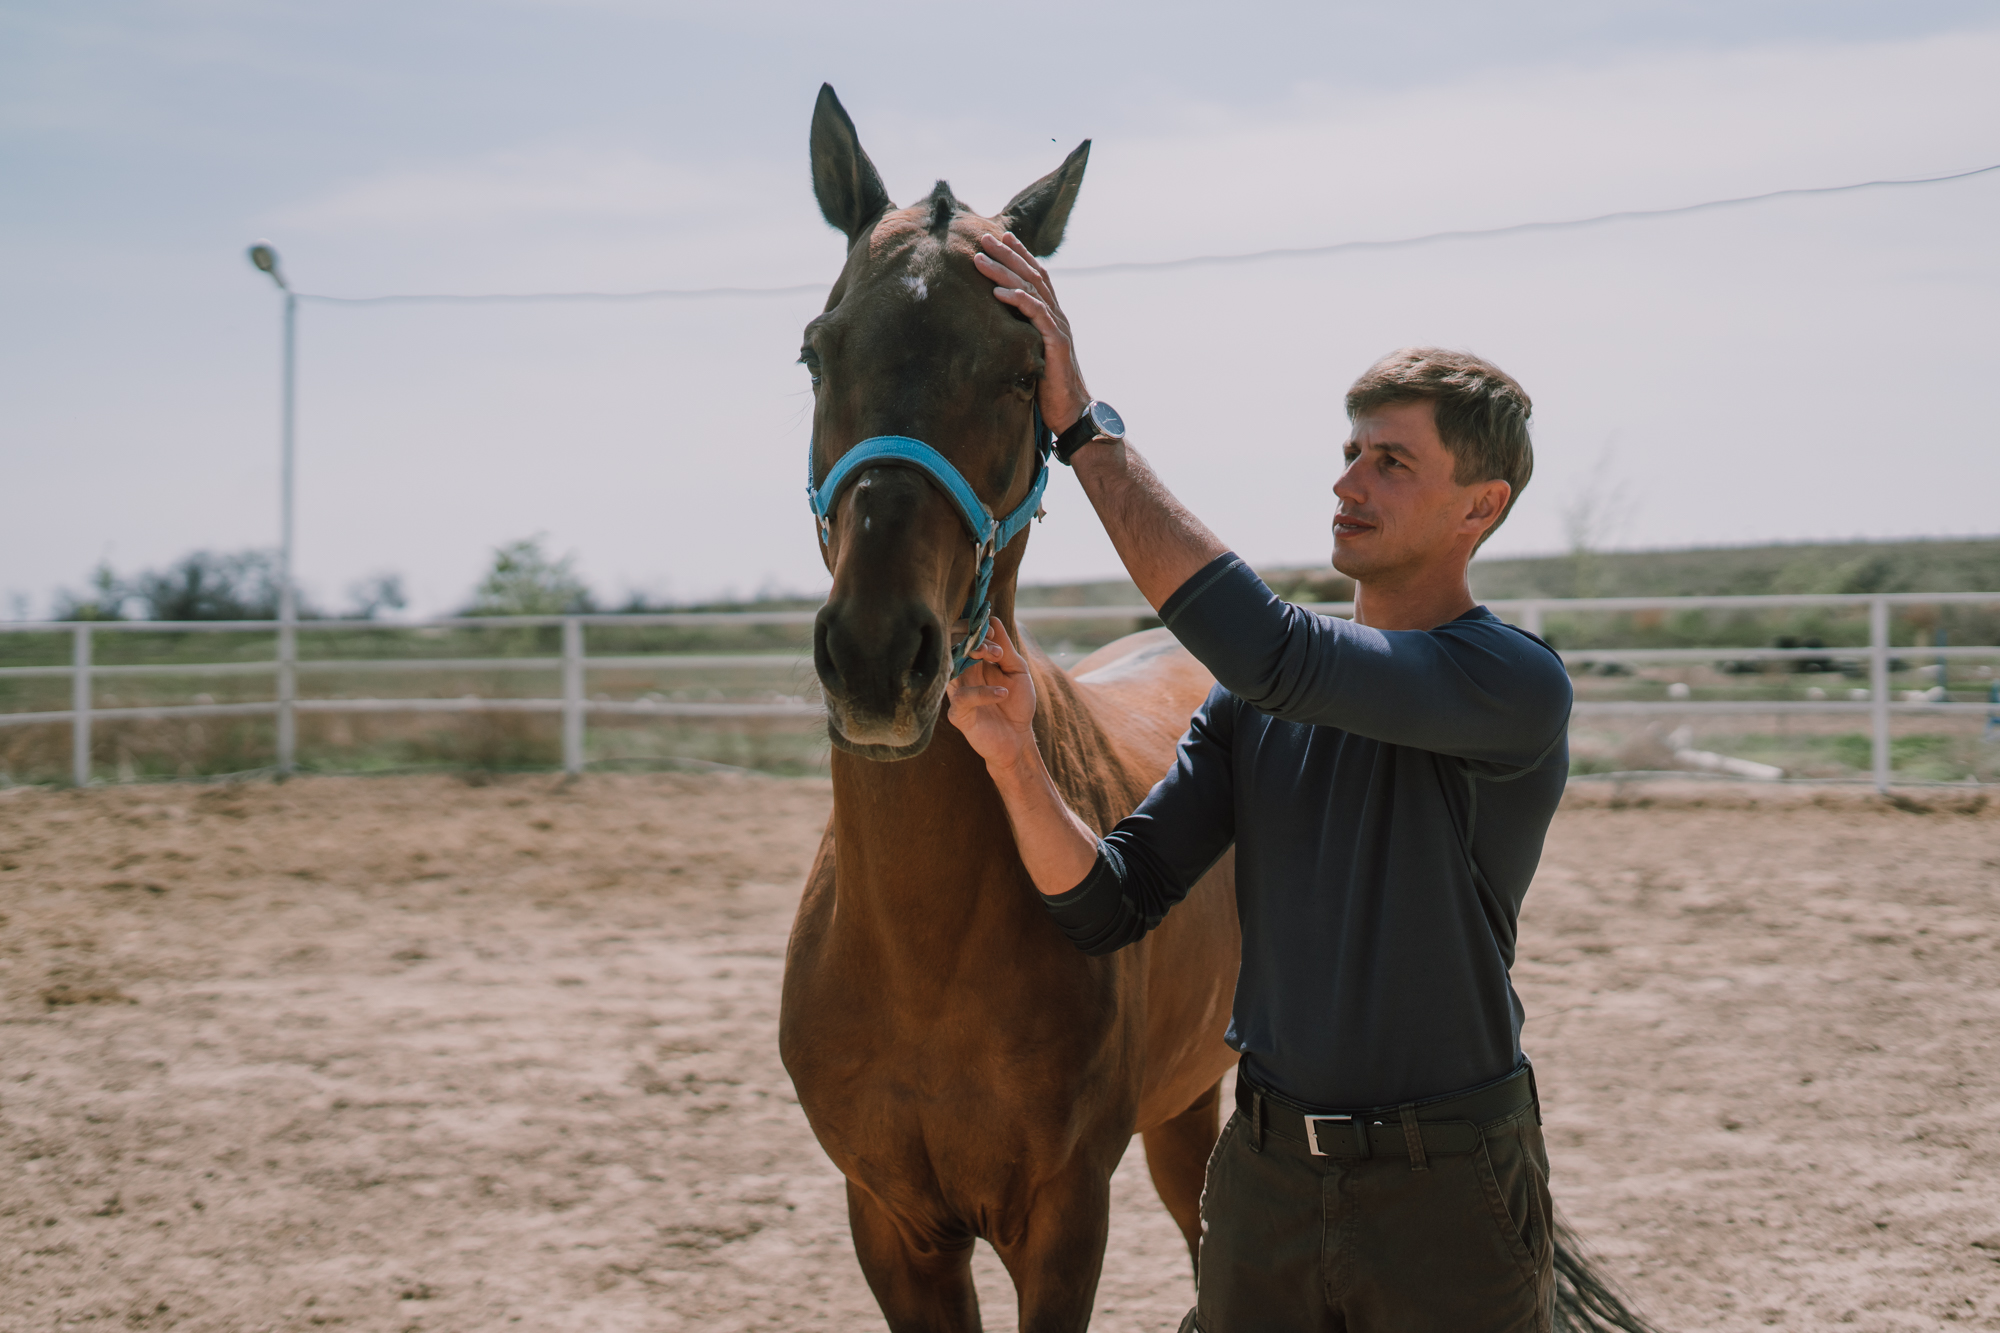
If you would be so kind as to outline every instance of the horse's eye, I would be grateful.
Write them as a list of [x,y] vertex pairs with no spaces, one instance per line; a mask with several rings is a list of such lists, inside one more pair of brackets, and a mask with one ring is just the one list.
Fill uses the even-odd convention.
[[808,370],[812,387],[819,388],[822,378],[821,368],[818,355],[808,349],[802,352],[797,361]]

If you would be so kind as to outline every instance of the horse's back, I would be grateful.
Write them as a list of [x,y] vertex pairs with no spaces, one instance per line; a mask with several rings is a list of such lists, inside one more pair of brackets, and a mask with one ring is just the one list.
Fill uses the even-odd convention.
[[1148,786],[1165,772],[1179,738],[1214,683],[1212,675],[1164,627],[1131,634],[1101,648],[1076,663],[1069,671],[1082,697],[1128,761],[1140,758]]

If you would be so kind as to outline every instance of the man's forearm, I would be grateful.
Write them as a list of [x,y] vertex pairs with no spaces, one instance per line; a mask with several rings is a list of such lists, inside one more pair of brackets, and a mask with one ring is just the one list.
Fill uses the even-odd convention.
[[1015,764],[1002,768],[989,763],[989,770],[1001,795],[1022,859],[1039,891],[1046,896],[1059,895],[1077,887],[1090,873],[1097,859],[1097,838],[1065,803],[1032,743]]
[[1196,573],[1229,549],[1176,499],[1137,451],[1128,444],[1103,442],[1084,446],[1074,455],[1074,471],[1141,595],[1157,610]]

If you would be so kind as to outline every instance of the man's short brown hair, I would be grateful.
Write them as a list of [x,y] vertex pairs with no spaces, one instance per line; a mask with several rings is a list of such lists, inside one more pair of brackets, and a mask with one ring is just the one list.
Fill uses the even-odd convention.
[[1356,380],[1346,394],[1346,410],[1351,420],[1383,406],[1407,401],[1430,400],[1439,437],[1455,459],[1453,482],[1462,486],[1497,479],[1509,482],[1510,494],[1506,507],[1481,538],[1481,543],[1501,526],[1534,471],[1529,426],[1533,402],[1517,381],[1490,363],[1469,353],[1436,348],[1403,348],[1380,359]]

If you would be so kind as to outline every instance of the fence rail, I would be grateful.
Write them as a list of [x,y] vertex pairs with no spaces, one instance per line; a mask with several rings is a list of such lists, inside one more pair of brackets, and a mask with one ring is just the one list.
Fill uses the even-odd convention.
[[[363,620],[134,622],[0,622],[0,633],[68,633],[73,644],[67,665],[0,667],[0,679],[70,678],[71,706],[61,710],[0,712],[0,726],[69,722],[72,730],[72,781],[90,782],[92,722],[171,718],[272,716],[278,720],[278,768],[290,772],[295,758],[295,716],[302,713],[550,713],[562,716],[562,766],[573,773],[585,766],[585,727],[589,715],[702,718],[813,717],[823,712],[818,705],[795,700],[760,703],[590,699],[585,694],[586,675],[593,670],[727,670],[810,663],[804,655],[728,653],[586,654],[585,631],[590,628],[711,628],[725,626],[804,626],[814,622],[813,610],[442,618],[413,623]],[[1827,661],[1868,664],[1866,699],[1786,701],[1649,700],[1577,702],[1575,715],[1866,714],[1871,718],[1872,780],[1884,791],[1891,783],[1890,718],[1901,714],[1985,715],[2000,726],[1994,704],[1892,698],[1890,616],[1898,606],[2000,605],[2000,592],[1496,599],[1487,607],[1538,635],[1550,614],[1866,607],[1869,643],[1834,647],[1617,648],[1564,651],[1565,664]],[[562,631],[560,656],[348,660],[298,657],[298,635],[340,630],[401,631],[554,627]],[[297,697],[296,679],[321,673],[462,672],[558,672],[563,688],[560,698],[498,697],[342,699]],[[276,635],[276,656],[267,662],[95,664],[95,636],[124,632],[262,632]],[[94,682],[101,678],[272,675],[277,696],[270,701],[105,707],[94,703]],[[1146,606],[1039,606],[1017,608],[1016,619],[1033,624],[1154,619]],[[2000,656],[2000,645],[1935,645],[1902,649],[1939,660]],[[1312,611],[1351,616],[1353,603],[1305,603]]]

